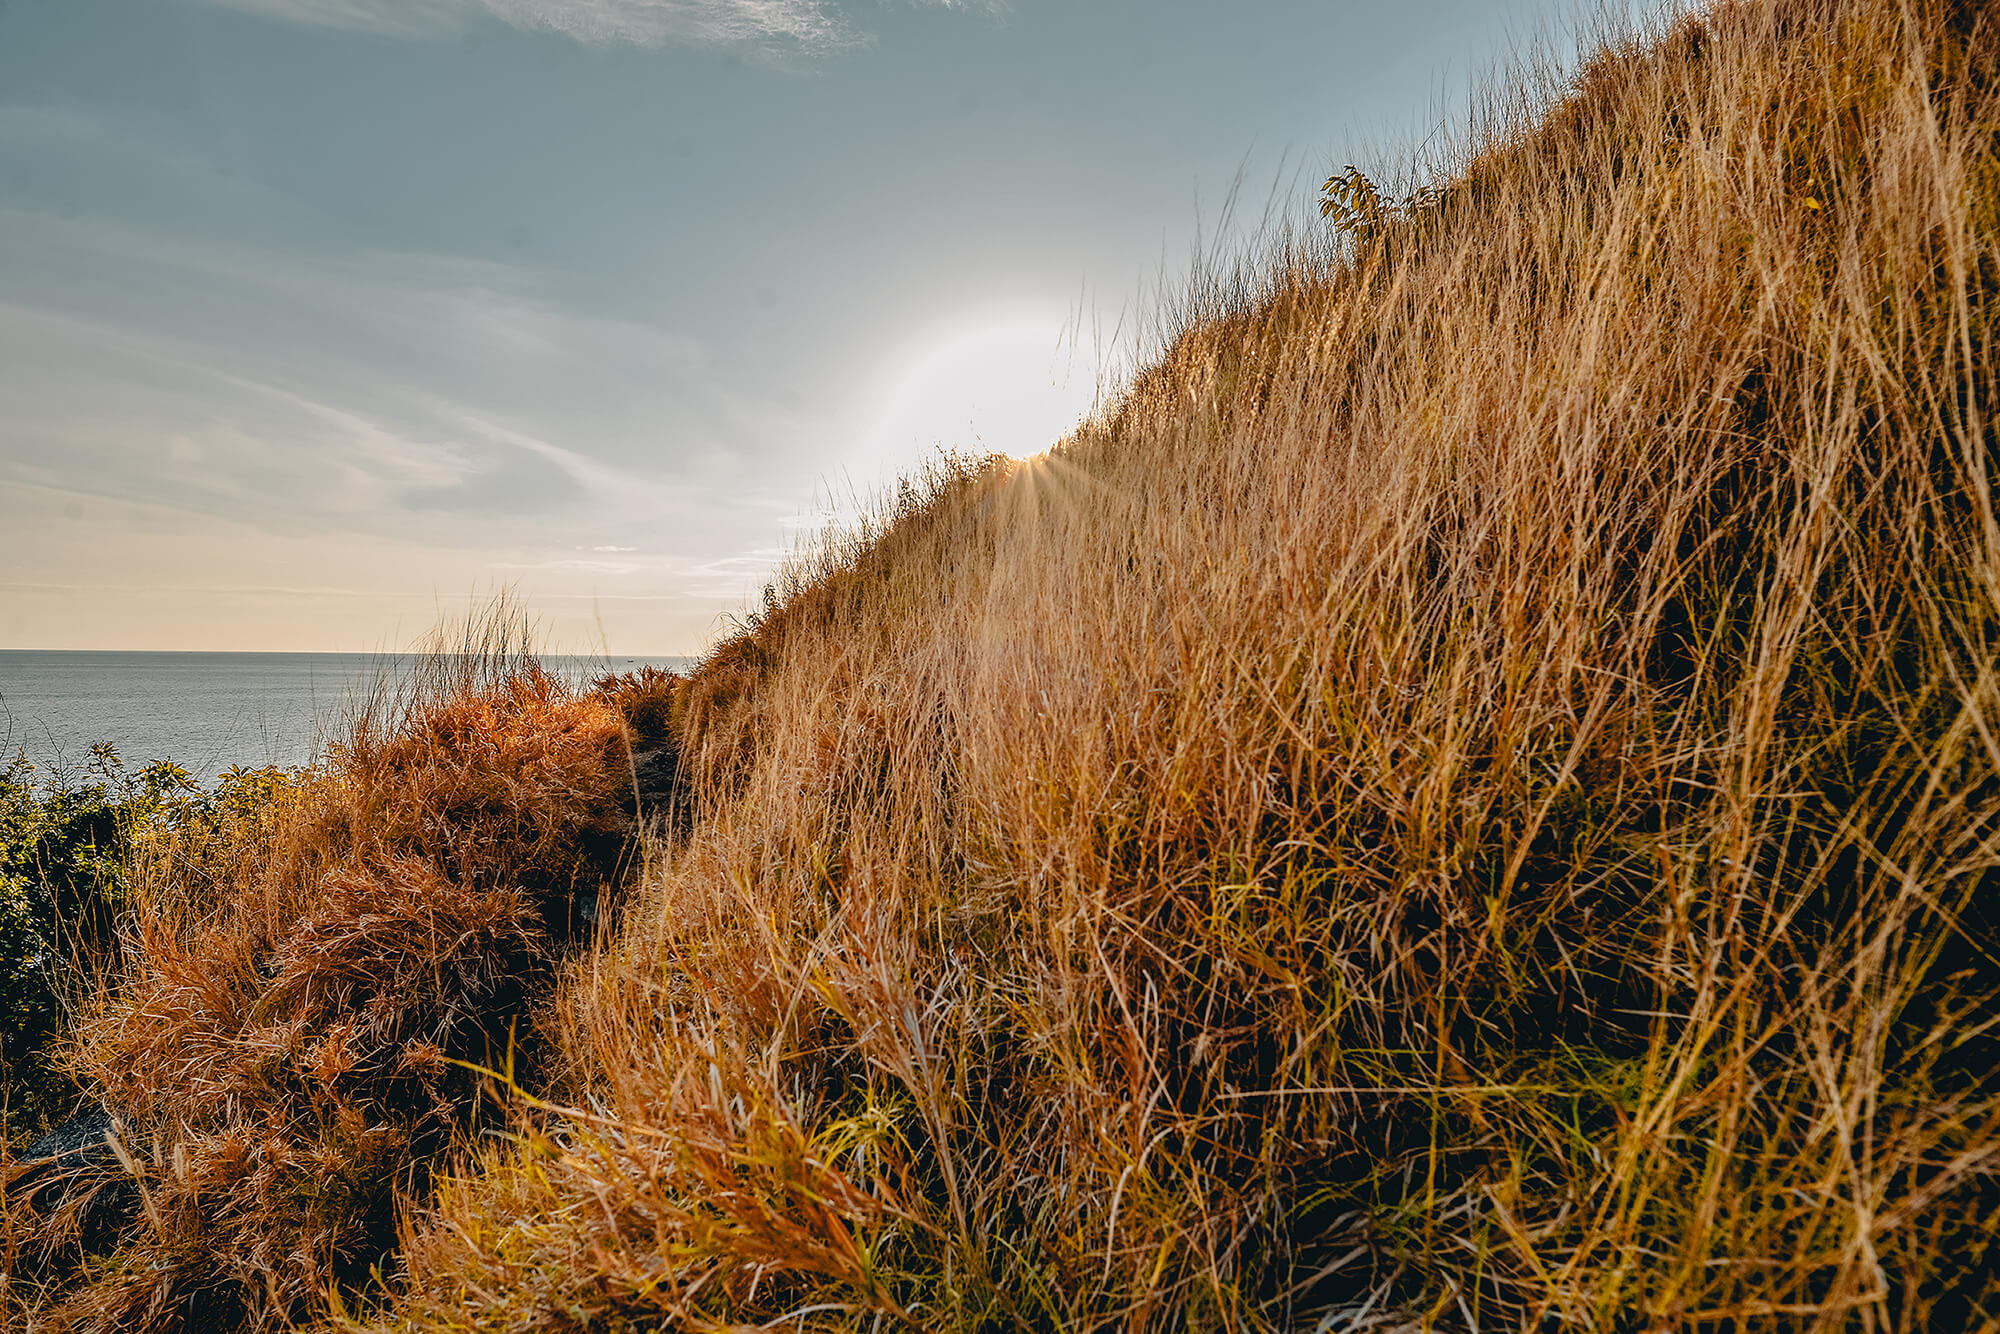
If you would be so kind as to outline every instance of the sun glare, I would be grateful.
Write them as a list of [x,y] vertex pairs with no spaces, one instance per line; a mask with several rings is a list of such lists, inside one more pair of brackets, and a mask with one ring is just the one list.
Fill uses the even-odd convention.
[[1094,363],[1072,354],[1062,318],[1015,317],[962,323],[954,330],[916,343],[887,381],[881,410],[866,434],[863,451],[870,468],[901,472],[938,447],[1024,458],[1044,452],[1074,428],[1091,407],[1096,388]]

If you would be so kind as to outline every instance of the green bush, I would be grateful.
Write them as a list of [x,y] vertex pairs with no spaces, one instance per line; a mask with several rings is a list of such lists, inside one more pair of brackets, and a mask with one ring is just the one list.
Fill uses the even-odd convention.
[[148,829],[213,824],[268,797],[291,779],[279,769],[232,769],[207,792],[181,766],[162,760],[131,771],[109,743],[95,746],[84,770],[44,770],[19,753],[0,767],[0,1113],[6,1137],[14,1141],[38,1133],[63,1113],[72,1089],[51,1057],[65,1025],[66,1000],[94,968],[109,963],[116,948],[118,922],[129,901],[133,850]]

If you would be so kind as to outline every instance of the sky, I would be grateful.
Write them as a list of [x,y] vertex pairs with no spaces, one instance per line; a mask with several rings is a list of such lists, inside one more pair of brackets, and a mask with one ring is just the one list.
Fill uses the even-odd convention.
[[1466,89],[1548,31],[1554,0],[0,0],[0,648],[393,651],[500,590],[513,590],[556,650],[645,655],[696,654],[749,604],[792,545],[941,448],[1029,455],[1063,436],[1197,251],[1227,241],[1225,205],[1240,180],[1238,217],[1309,215],[1313,185],[1346,161],[1391,162],[1464,110]]

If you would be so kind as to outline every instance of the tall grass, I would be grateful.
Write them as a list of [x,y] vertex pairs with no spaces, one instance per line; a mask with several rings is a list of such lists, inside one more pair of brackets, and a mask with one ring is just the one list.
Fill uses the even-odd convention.
[[947,469],[860,539],[800,563],[775,611],[713,654],[677,704],[701,816],[654,870],[619,940],[565,995],[580,1084],[566,1114],[450,1185],[409,1244],[386,1329],[781,1328],[1972,1327],[1998,1320],[1995,885],[2000,856],[2000,534],[1993,511],[2000,33],[1976,4],[1731,3],[1600,55],[1572,85],[1491,127],[1437,207],[1340,246],[1283,255],[1252,289],[1208,305],[1113,410],[1042,459]]
[[[1605,50],[1575,81],[1514,104],[1469,146],[1438,206],[1287,253],[1238,290],[1195,293],[1195,317],[1109,411],[1041,459],[941,465],[869,526],[797,562],[770,608],[666,693],[687,817],[660,831],[622,921],[534,1012],[541,1074],[518,1073],[510,1134],[395,1151],[403,1197],[351,1248],[349,1204],[294,1218],[210,1167],[277,1117],[299,1163],[330,1142],[257,1081],[266,1028],[290,1024],[376,1080],[430,1050],[354,994],[284,986],[251,957],[390,976],[431,947],[355,931],[382,904],[444,904],[545,865],[534,831],[588,828],[604,754],[532,793],[582,792],[583,806],[514,811],[491,842],[374,831],[485,829],[477,804],[441,821],[405,820],[459,733],[420,718],[334,807],[343,839],[260,853],[373,877],[344,908],[265,870],[231,884],[214,920],[170,916],[79,1048],[86,1069],[152,1112],[154,1227],[64,1292],[82,1328],[211,1328],[160,1296],[173,1265],[230,1266],[242,1325],[319,1315],[341,1328],[418,1332],[708,1329],[1993,1328],[2000,1319],[2000,564],[1992,323],[2000,293],[2000,35],[1982,5],[1934,0],[1742,0]],[[507,675],[494,725],[524,748],[601,733]],[[511,757],[474,786],[510,790]],[[471,690],[437,717],[490,706]]]
[[318,767],[253,809],[219,812],[215,825],[158,825],[140,842],[120,963],[81,1004],[68,1067],[113,1120],[107,1149],[58,1164],[60,1187],[35,1167],[7,1204],[0,1310],[10,1328],[225,1331],[289,1326],[321,1309],[327,1294],[358,1288],[394,1249],[399,1211],[419,1199],[455,1144],[495,1121],[488,1066],[522,1079],[555,1077],[534,1021],[563,954],[628,856],[634,819],[627,725],[611,692],[574,690],[525,654],[521,630],[504,607],[385,682]]

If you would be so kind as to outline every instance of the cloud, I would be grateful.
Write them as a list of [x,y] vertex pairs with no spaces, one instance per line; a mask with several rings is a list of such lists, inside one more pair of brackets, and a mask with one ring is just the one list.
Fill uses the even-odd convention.
[[556,570],[608,575],[624,575],[638,572],[648,567],[630,563],[602,561],[558,559],[534,562],[494,562],[493,568],[511,570]]
[[[868,38],[829,0],[206,0],[209,4],[263,17],[305,25],[400,36],[419,36],[458,32],[474,21],[499,21],[520,30],[558,33],[590,45],[634,44],[646,47],[751,45],[822,53],[867,43]],[[1005,13],[1007,0],[913,0],[917,5]]]
[[775,446],[783,421],[714,381],[704,345],[676,331],[566,308],[531,274],[471,261],[395,254],[301,255],[155,233],[100,219],[0,208],[0,458],[0,485],[35,484],[90,498],[145,499],[185,515],[185,525],[224,519],[272,532],[407,534],[420,529],[466,549],[496,544],[494,525],[588,524],[615,537],[677,523],[695,549],[757,519],[772,477],[752,464]]
[[[717,609],[742,603],[771,565],[767,557],[700,571],[705,559],[753,544],[792,503],[771,453],[828,433],[747,399],[716,376],[707,344],[678,330],[581,308],[534,270],[446,256],[338,248],[300,252],[260,246],[251,227],[209,236],[0,203],[0,513],[15,552],[5,582],[97,588],[91,595],[0,588],[0,642],[183,644],[198,619],[217,644],[365,647],[389,627],[411,632],[434,589],[471,589],[498,575],[550,614],[570,643],[694,647],[709,634]],[[263,594],[214,589],[372,587],[375,597],[299,594],[280,608]],[[0,139],[36,130],[0,112]],[[160,591],[152,601],[117,591],[131,581]]]
[[589,44],[686,45],[773,45],[822,52],[855,45],[864,38],[839,11],[820,0],[207,0],[211,4],[264,17],[311,26],[407,36],[456,32],[477,20],[499,21],[521,30],[555,32]]

